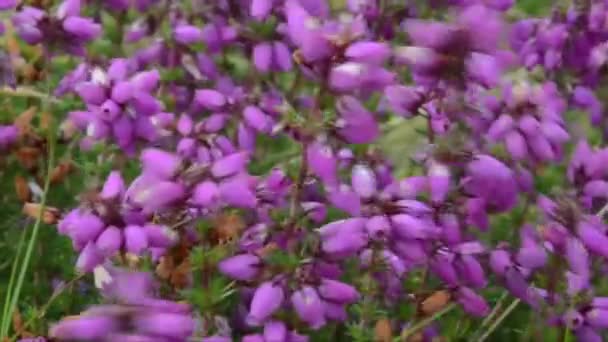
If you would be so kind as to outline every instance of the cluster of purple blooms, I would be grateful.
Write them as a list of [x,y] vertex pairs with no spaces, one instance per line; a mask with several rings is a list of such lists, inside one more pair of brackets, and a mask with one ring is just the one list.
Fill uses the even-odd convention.
[[[121,21],[120,49],[105,58],[90,58],[86,46],[104,35],[99,19],[84,15],[101,7],[78,0],[64,0],[51,11],[0,0],[0,10],[14,10],[11,21],[17,35],[29,45],[43,45],[50,58],[63,53],[78,59],[80,64],[62,78],[53,95],[60,98],[76,95],[83,107],[68,113],[61,128],[76,130],[83,151],[97,144],[116,145],[121,152],[138,161],[141,172],[132,180],[123,179],[120,171],[111,171],[102,187],[82,198],[79,206],[63,215],[57,230],[70,238],[79,255],[76,266],[81,273],[93,272],[107,303],[53,325],[49,336],[57,340],[117,341],[222,341],[298,342],[331,325],[366,321],[355,307],[373,301],[388,313],[404,304],[417,305],[418,293],[404,285],[421,273],[435,281],[417,285],[449,292],[453,301],[472,317],[485,317],[492,309],[482,290],[497,286],[528,305],[547,324],[574,333],[580,341],[599,342],[608,324],[608,294],[599,286],[608,256],[608,227],[603,216],[608,206],[608,149],[594,146],[576,128],[589,122],[600,131],[602,144],[608,137],[608,126],[600,93],[608,61],[608,1],[577,1],[569,8],[556,7],[550,17],[507,22],[505,14],[514,3],[508,0],[432,1],[422,5],[405,5],[402,1],[350,0],[338,10],[327,0],[243,0],[175,2],[169,1],[106,1],[102,6],[113,14],[124,10],[148,20]],[[247,227],[232,240],[214,269],[232,281],[238,298],[228,312],[230,329],[200,317],[189,305],[163,299],[150,274],[113,268],[131,257],[159,263],[181,239],[212,249],[199,227],[226,212],[237,213]],[[396,177],[398,171],[376,145],[391,120],[426,120],[425,148],[413,155],[408,177]],[[552,167],[564,174],[559,192],[538,192],[538,180]],[[515,212],[509,241],[492,241],[497,218]],[[17,128],[0,125],[0,151],[17,142]],[[290,143],[277,161],[267,145]],[[442,22],[418,15],[431,10],[448,15]],[[412,324],[413,318],[390,321],[399,330]],[[588,112],[590,119],[568,116],[578,111]],[[276,262],[276,252],[296,262]],[[236,73],[239,63],[248,65],[245,73]],[[268,159],[271,167],[260,168]],[[439,323],[425,330],[440,329]]]

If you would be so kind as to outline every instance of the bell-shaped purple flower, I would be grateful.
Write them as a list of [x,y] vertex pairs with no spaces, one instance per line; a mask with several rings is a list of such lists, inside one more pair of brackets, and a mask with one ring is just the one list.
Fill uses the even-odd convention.
[[377,184],[375,175],[371,169],[364,165],[355,165],[352,171],[351,182],[353,190],[362,198],[369,198],[373,196],[376,191]]
[[280,308],[283,303],[284,297],[284,293],[282,288],[279,284],[275,284],[270,281],[261,284],[256,290],[251,301],[250,308],[247,320],[251,325],[259,325]]
[[261,264],[261,260],[257,256],[249,254],[240,254],[221,261],[218,265],[220,272],[235,280],[250,281],[256,277],[260,270]]
[[320,329],[326,322],[324,315],[324,309],[323,304],[316,290],[309,286],[305,286],[291,295],[291,302],[296,312],[301,320],[309,324],[312,329]]
[[189,25],[180,25],[175,28],[173,33],[176,41],[182,44],[186,44],[187,45],[197,43],[202,41],[202,33],[201,29],[195,26]]
[[277,321],[270,321],[265,324],[263,333],[265,342],[279,342],[288,341],[288,335],[287,328],[283,322]]
[[128,225],[124,230],[125,247],[128,252],[138,255],[142,253],[148,246],[148,239],[145,231],[142,227],[134,225]]
[[103,232],[97,239],[96,242],[97,249],[106,257],[112,256],[119,251],[121,247],[123,242],[123,238],[121,230],[113,226],[108,226]]
[[86,340],[90,341],[102,339],[120,328],[120,322],[111,317],[101,316],[94,316],[80,316],[74,319],[64,320],[59,323],[52,326],[49,335],[54,338],[62,340]]
[[359,293],[355,288],[350,285],[333,279],[323,278],[320,284],[317,289],[320,295],[325,299],[343,304],[355,302],[359,297]]
[[594,253],[604,257],[608,259],[608,237],[601,231],[595,226],[589,222],[585,221],[579,223],[577,230],[578,235],[580,239],[587,249]]
[[138,332],[148,335],[162,337],[168,339],[172,339],[183,340],[188,338],[194,332],[195,323],[193,319],[190,315],[167,312],[151,312],[140,314],[135,318],[133,323]]
[[490,308],[484,298],[479,295],[472,290],[466,287],[462,287],[458,289],[456,296],[458,301],[462,306],[465,311],[473,316],[482,317],[486,315],[490,312]]
[[140,159],[144,173],[156,176],[162,179],[170,179],[177,171],[181,165],[181,158],[174,154],[155,148],[149,148],[142,151]]
[[194,189],[193,194],[191,199],[192,203],[204,208],[208,207],[215,203],[218,199],[220,195],[218,187],[216,183],[209,181],[204,181],[204,182],[197,184]]

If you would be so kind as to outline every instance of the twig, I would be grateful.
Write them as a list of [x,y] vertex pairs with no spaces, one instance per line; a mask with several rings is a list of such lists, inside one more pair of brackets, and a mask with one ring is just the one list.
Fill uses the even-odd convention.
[[477,341],[478,342],[482,342],[487,339],[500,324],[516,307],[519,303],[521,299],[515,299],[511,304],[492,324],[488,329]]
[[[27,272],[42,220],[44,214],[51,181],[51,175],[54,169],[55,149],[55,131],[52,121],[47,129],[48,153],[48,158],[47,169],[45,179],[44,190],[40,203],[41,207],[33,227],[32,231],[16,282],[14,288],[9,289],[10,297],[5,298],[9,303],[7,310],[3,312],[2,323],[0,329],[0,339],[7,336],[9,330],[11,317],[17,305],[19,298]],[[42,95],[43,105],[44,109],[43,112],[49,111],[51,104],[51,97],[48,95]],[[48,75],[46,81],[47,94],[50,94],[51,87]],[[47,58],[46,67],[51,65]],[[49,117],[52,119],[52,115]]]
[[[493,309],[488,316],[485,317],[480,326],[480,330],[491,322],[492,320],[498,313],[502,307],[504,302],[508,296],[508,292],[506,291],[505,290],[497,302]],[[479,334],[477,333],[476,332],[475,336]]]
[[62,102],[54,96],[42,93],[34,89],[25,87],[18,87],[14,89],[9,87],[0,87],[0,95],[4,95],[16,97],[28,97],[35,98],[48,101],[56,104]]
[[[51,305],[60,295],[64,293],[65,290],[72,287],[75,283],[83,278],[87,274],[81,273],[83,274],[79,274],[68,282],[62,285],[53,293],[49,299],[40,310],[38,314],[31,318],[23,325],[23,329],[26,329],[36,320],[42,319],[45,316],[48,309]],[[15,340],[14,336],[11,340]]]
[[446,314],[452,310],[456,307],[456,303],[452,303],[433,315],[424,319],[407,329],[403,330],[398,339],[398,341],[405,341],[414,334],[420,330],[424,328],[439,318]]

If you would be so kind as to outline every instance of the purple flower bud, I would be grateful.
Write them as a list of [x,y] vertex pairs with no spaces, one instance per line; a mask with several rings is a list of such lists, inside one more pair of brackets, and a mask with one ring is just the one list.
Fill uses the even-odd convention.
[[354,91],[361,86],[363,73],[366,72],[364,64],[355,62],[347,62],[337,66],[332,69],[329,77],[329,81],[331,88],[337,91],[344,92]]
[[229,337],[219,336],[215,335],[215,336],[206,337],[201,340],[201,342],[232,342],[232,339]]
[[242,338],[242,342],[265,342],[263,336],[259,334],[248,334],[250,335],[246,335]]
[[476,258],[470,255],[464,255],[455,261],[455,265],[456,269],[463,280],[472,287],[477,288],[482,288],[486,286],[487,282],[484,271],[481,265]]
[[105,338],[109,334],[119,329],[120,322],[111,317],[101,316],[79,316],[78,318],[72,319],[65,319],[51,327],[49,335],[54,338],[62,340],[86,340],[91,341]]
[[70,223],[71,228],[68,232],[68,235],[76,242],[83,245],[97,238],[104,228],[105,226],[104,222],[97,216],[93,214],[85,214],[80,216]]
[[191,199],[193,203],[200,206],[204,208],[208,207],[216,202],[219,197],[219,193],[218,186],[213,182],[209,181],[205,181],[198,184],[195,188]]
[[593,328],[585,326],[584,326],[574,332],[576,333],[577,340],[583,342],[599,342],[603,341],[601,335],[596,332]]
[[289,49],[286,44],[280,41],[275,41],[273,44],[273,55],[274,59],[273,60],[276,68],[280,71],[286,72],[292,69],[292,55]]
[[127,81],[122,81],[115,84],[112,88],[111,93],[111,97],[113,101],[120,104],[124,104],[128,102],[132,97],[134,91],[131,82]]
[[528,139],[529,145],[531,151],[539,160],[544,161],[555,160],[556,156],[550,143],[546,138],[540,135],[536,134]]
[[264,327],[264,342],[279,342],[288,341],[287,334],[287,328],[283,322],[277,321],[271,321],[266,323]]
[[341,118],[337,124],[340,134],[347,142],[355,144],[363,144],[372,142],[379,136],[379,127],[373,115],[368,111],[363,106],[357,99],[351,96],[343,96],[338,101],[337,108],[341,115]]
[[603,180],[593,180],[586,183],[583,189],[584,194],[592,197],[607,198],[608,196],[608,182]]
[[330,147],[322,145],[319,143],[313,143],[308,146],[306,152],[307,163],[313,174],[317,175],[326,185],[337,185],[337,163],[333,152]]
[[108,226],[103,232],[96,240],[96,246],[100,253],[107,257],[113,256],[121,248],[122,244],[122,234],[121,230],[113,226]]
[[485,299],[470,289],[465,287],[461,287],[457,292],[457,300],[462,306],[465,311],[470,314],[478,317],[482,317],[486,315],[491,311]]
[[200,106],[205,109],[214,110],[218,110],[226,104],[226,99],[223,94],[215,90],[211,89],[202,89],[196,91],[194,101]]
[[255,106],[247,106],[243,111],[243,116],[245,121],[249,126],[253,128],[259,132],[265,133],[269,133],[272,129],[272,123],[268,115],[261,110]]
[[271,12],[273,7],[273,0],[252,0],[250,4],[250,15],[255,19],[260,21],[266,19]]
[[149,93],[155,90],[158,86],[160,79],[160,74],[158,70],[154,69],[153,70],[140,72],[131,77],[130,82],[135,90],[139,90],[140,92]]
[[0,149],[1,149],[5,148],[11,145],[16,141],[17,141],[19,135],[19,131],[17,127],[13,125],[4,126],[0,125]]
[[142,227],[133,225],[128,225],[124,230],[125,245],[125,249],[129,252],[137,255],[141,254],[148,246],[148,239],[145,231]]
[[247,152],[239,152],[227,156],[217,161],[212,165],[211,170],[212,175],[217,178],[221,178],[233,175],[239,173],[243,171],[248,161],[249,156]]
[[173,177],[181,165],[181,160],[178,156],[160,149],[154,148],[146,148],[142,153],[140,159],[144,173],[156,176],[162,179],[169,179]]
[[357,290],[352,286],[342,282],[335,280],[331,279],[323,278],[320,285],[318,287],[318,291],[322,298],[334,301],[342,304],[355,302],[359,298],[359,294]]
[[91,241],[83,248],[78,257],[76,264],[76,268],[79,272],[86,273],[90,272],[97,266],[103,262],[104,257],[102,253],[98,250],[94,242]]
[[324,310],[323,304],[316,290],[309,286],[305,286],[291,295],[291,302],[300,319],[309,324],[312,329],[318,329],[325,325]]
[[532,269],[543,267],[547,261],[547,256],[546,252],[542,246],[536,244],[527,246],[521,248],[516,255],[516,260],[521,266]]
[[556,144],[562,144],[566,142],[570,139],[570,135],[563,127],[558,124],[554,122],[550,122],[544,121],[546,122],[541,122],[541,130],[543,134],[551,143]]
[[398,214],[390,217],[395,232],[401,237],[408,239],[427,239],[433,237],[438,236],[439,232],[436,226],[435,226],[430,222],[405,214]]
[[450,189],[450,171],[448,167],[444,165],[437,162],[431,162],[428,171],[427,179],[428,179],[431,197],[431,200],[435,203],[440,203],[444,201]]
[[134,93],[131,99],[131,104],[135,110],[137,114],[145,116],[149,116],[153,115],[157,113],[161,110],[161,105],[159,101],[153,96],[143,91],[139,91]]
[[116,119],[121,114],[122,110],[118,104],[111,100],[106,100],[101,106],[100,108],[102,116],[105,120],[111,121]]
[[258,202],[255,193],[251,189],[246,179],[241,177],[232,179],[219,183],[219,193],[222,200],[227,204],[243,208],[254,208]]
[[272,282],[264,282],[256,289],[251,302],[250,309],[247,320],[251,325],[260,325],[279,308],[281,307],[284,299],[284,294],[283,290],[279,285]]
[[366,236],[362,233],[356,234],[351,234],[339,233],[336,235],[332,236],[323,239],[322,244],[322,250],[326,253],[330,254],[347,255],[354,253],[358,251],[366,245],[368,241]]
[[70,16],[63,21],[63,28],[68,32],[81,39],[89,41],[95,39],[101,35],[102,29],[101,25],[94,22],[90,19],[81,17],[74,16]]
[[515,160],[525,160],[528,155],[528,151],[526,143],[524,138],[519,132],[515,131],[511,131],[505,135],[505,142],[507,150]]
[[338,209],[342,210],[348,213],[353,216],[360,216],[361,206],[359,195],[346,186],[341,186],[337,189],[331,190],[328,195],[328,199],[330,203]]
[[369,198],[373,196],[376,191],[377,184],[375,175],[371,169],[364,165],[355,165],[352,170],[351,182],[353,190],[362,198]]
[[498,160],[488,155],[478,155],[475,160],[469,163],[467,167],[467,172],[470,177],[469,181],[465,185],[466,190],[473,195],[483,198],[487,204],[496,210],[504,211],[513,207],[517,201],[517,185],[512,171],[508,167]]
[[448,255],[438,254],[431,259],[429,263],[430,268],[440,279],[446,283],[451,286],[456,286],[458,283],[458,276],[456,271]]
[[489,138],[493,141],[497,141],[503,138],[514,126],[514,122],[511,116],[507,114],[502,114],[495,120],[489,128],[487,134]]
[[150,312],[139,315],[135,318],[133,323],[137,331],[144,333],[148,335],[161,336],[170,339],[176,339],[181,340],[186,339],[193,333],[195,323],[192,317],[189,315],[165,312]]
[[[1,0],[0,3],[0,10],[9,10],[16,6],[17,4],[17,0]],[[64,4],[60,5],[63,6],[63,5]]]
[[579,329],[584,323],[584,317],[576,310],[570,309],[564,314],[562,319],[567,326],[574,331]]
[[258,274],[261,268],[261,260],[257,256],[249,254],[240,254],[221,261],[218,265],[220,272],[229,277],[236,280],[247,281],[253,280]]
[[264,73],[269,71],[272,64],[273,58],[273,53],[272,46],[269,42],[264,42],[258,44],[254,46],[253,51],[253,62],[257,70]]
[[385,88],[384,93],[386,99],[392,110],[397,114],[405,117],[409,117],[415,114],[423,103],[424,102],[424,98],[423,94],[414,88],[400,85],[393,85]]
[[587,249],[594,253],[604,257],[608,258],[608,237],[602,232],[589,222],[581,222],[578,226],[577,232],[580,239]]
[[372,41],[362,41],[351,44],[345,51],[345,56],[350,59],[357,62],[380,65],[384,63],[390,56],[392,52],[389,45],[385,43]]
[[185,45],[197,43],[202,41],[202,31],[197,27],[189,25],[180,25],[174,29],[174,37],[176,41],[180,43]]
[[608,310],[595,308],[586,313],[585,318],[585,322],[594,328],[598,328],[603,329],[608,328]]
[[367,234],[373,239],[385,237],[389,236],[391,229],[391,224],[387,217],[382,215],[378,215],[372,217],[367,220],[365,227]]
[[104,88],[98,84],[91,82],[84,82],[77,85],[75,89],[76,93],[82,98],[82,100],[88,104],[97,105],[101,105],[106,99],[106,94]]
[[501,249],[497,249],[490,253],[490,267],[494,273],[503,276],[506,274],[507,270],[513,266],[513,263],[511,259],[511,255],[506,251]]
[[159,248],[168,248],[172,246],[177,242],[178,238],[177,233],[168,227],[159,225],[152,224],[148,224],[143,226],[143,230],[145,231],[148,243],[150,247]]

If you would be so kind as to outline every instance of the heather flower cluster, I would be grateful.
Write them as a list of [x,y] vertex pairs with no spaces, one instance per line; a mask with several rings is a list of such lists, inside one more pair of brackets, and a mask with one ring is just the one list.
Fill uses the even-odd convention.
[[[73,194],[75,206],[52,210],[57,232],[73,244],[76,272],[92,279],[102,302],[51,324],[45,336],[20,341],[231,341],[290,342],[336,340],[371,341],[451,339],[440,316],[456,309],[473,329],[465,339],[485,339],[505,317],[495,292],[522,308],[541,326],[556,330],[562,340],[601,341],[608,335],[608,290],[605,279],[608,250],[608,117],[604,111],[608,50],[608,1],[594,0],[555,4],[546,17],[525,18],[513,0],[486,0],[410,2],[386,0],[102,1],[65,0],[41,2],[0,1],[0,14],[12,38],[38,52],[48,69],[61,62],[69,65],[43,97],[58,112],[57,139],[72,154],[96,159],[98,180],[85,183],[82,194]],[[24,148],[51,144],[28,130],[22,119],[0,124],[0,152],[23,159]],[[385,142],[397,127],[407,127],[397,144]],[[28,81],[19,69],[7,71],[20,82]],[[11,54],[11,68],[24,62]]]

